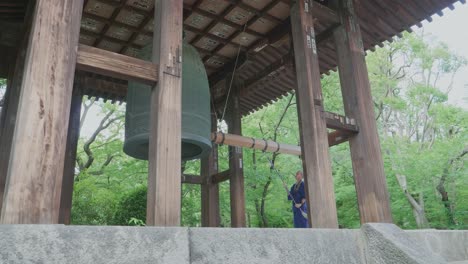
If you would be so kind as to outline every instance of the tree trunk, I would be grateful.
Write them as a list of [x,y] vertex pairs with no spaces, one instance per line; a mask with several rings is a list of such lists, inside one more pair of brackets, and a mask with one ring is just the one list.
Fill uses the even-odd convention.
[[423,193],[421,192],[419,193],[419,197],[418,201],[408,192],[407,188],[406,179],[406,175],[396,174],[397,181],[400,187],[404,193],[407,200],[410,204],[415,218],[416,224],[419,229],[429,228],[429,222],[425,214],[423,197]]
[[436,188],[439,193],[440,193],[442,202],[443,203],[446,210],[447,217],[449,226],[457,225],[458,224],[455,218],[454,213],[454,207],[453,203],[449,200],[449,196],[448,193],[445,188],[445,183],[447,179],[449,172],[450,169],[454,162],[460,159],[465,155],[468,153],[468,147],[465,147],[465,148],[459,155],[454,158],[449,160],[447,166],[444,170],[443,175],[442,175]]
[[272,181],[271,173],[267,181],[264,186],[262,196],[261,198],[260,213],[262,225],[262,227],[268,227],[268,222],[267,217],[265,211],[265,205],[266,197],[268,193],[269,187]]

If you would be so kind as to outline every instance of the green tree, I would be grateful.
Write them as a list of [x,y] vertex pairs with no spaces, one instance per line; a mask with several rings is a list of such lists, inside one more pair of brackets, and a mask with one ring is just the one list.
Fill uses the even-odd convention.
[[[460,68],[466,64],[466,60],[450,52],[444,44],[437,43],[430,45],[425,36],[417,34],[404,34],[404,37],[386,45],[368,56],[368,63],[383,148],[385,154],[387,176],[394,177],[388,179],[392,196],[392,206],[400,211],[394,210],[394,217],[402,226],[423,228],[431,226],[445,226],[454,227],[457,223],[455,216],[453,203],[446,190],[448,171],[452,170],[453,159],[462,153],[466,139],[463,135],[467,127],[466,111],[447,104],[448,94],[452,90],[454,76]],[[401,209],[403,196],[414,215],[414,222],[407,219],[408,212]],[[441,213],[445,205],[447,219],[442,220]],[[442,80],[448,81],[448,86],[442,87]],[[453,141],[459,145],[454,148]],[[401,193],[395,193],[399,188]],[[443,225],[440,221],[447,221]]]

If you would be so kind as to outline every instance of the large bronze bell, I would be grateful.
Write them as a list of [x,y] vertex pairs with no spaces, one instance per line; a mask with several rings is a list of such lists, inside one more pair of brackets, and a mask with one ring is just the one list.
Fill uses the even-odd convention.
[[[203,157],[207,155],[211,149],[210,132],[211,125],[210,110],[210,98],[208,78],[202,61],[195,48],[189,44],[183,43],[182,89],[182,160],[184,161]],[[150,86],[134,82],[129,82],[127,96],[124,151],[128,155],[138,159],[148,160],[148,155],[149,129],[150,107],[150,98],[151,90]],[[150,61],[152,54],[152,45],[149,45],[142,49],[139,58]]]

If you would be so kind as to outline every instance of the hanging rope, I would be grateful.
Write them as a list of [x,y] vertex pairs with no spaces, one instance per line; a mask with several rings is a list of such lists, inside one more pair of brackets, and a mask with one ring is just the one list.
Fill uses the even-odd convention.
[[[222,115],[221,120],[224,120],[224,118],[230,95],[233,82],[236,70],[237,70],[237,66],[241,48],[241,41],[239,41],[239,44],[235,62],[233,71],[230,82],[226,100]],[[247,25],[247,22],[244,26],[242,33],[244,33],[246,29]]]

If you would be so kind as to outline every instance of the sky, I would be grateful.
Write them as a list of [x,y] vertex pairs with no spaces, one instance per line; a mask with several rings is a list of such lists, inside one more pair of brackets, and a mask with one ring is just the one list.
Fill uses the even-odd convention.
[[[432,17],[434,21],[430,22],[424,21],[421,29],[415,27],[413,31],[422,30],[427,34],[431,34],[435,40],[444,42],[448,45],[449,49],[458,54],[463,56],[468,59],[468,28],[468,4],[455,3],[455,10],[448,9],[443,10],[444,15],[440,18],[437,14]],[[449,102],[462,107],[468,110],[468,66],[461,69],[455,77],[453,89],[449,95]],[[98,114],[98,109],[95,108],[91,110],[87,121],[83,127],[81,133],[83,136],[87,136],[91,135],[98,125],[101,117]],[[446,84],[440,83],[446,87],[448,84],[448,80]]]
[[[468,4],[455,3],[455,10],[448,9],[443,10],[444,15],[440,17],[434,14],[432,23],[425,21],[421,30],[432,35],[439,41],[446,43],[451,51],[468,59]],[[455,77],[453,90],[449,94],[449,101],[451,104],[455,104],[468,110],[468,66],[463,67]]]

